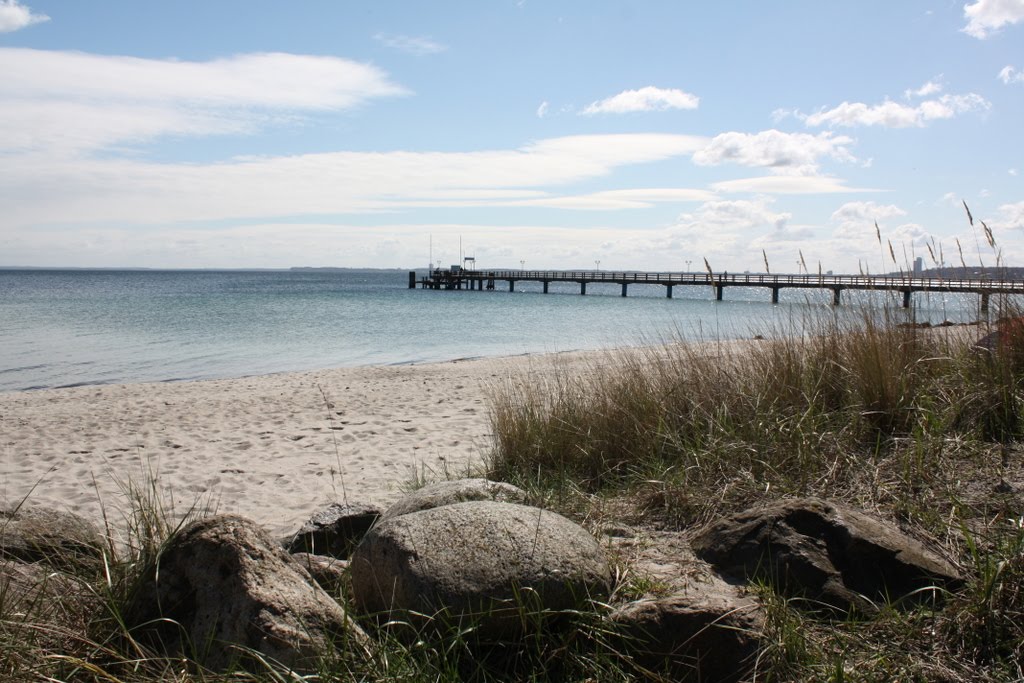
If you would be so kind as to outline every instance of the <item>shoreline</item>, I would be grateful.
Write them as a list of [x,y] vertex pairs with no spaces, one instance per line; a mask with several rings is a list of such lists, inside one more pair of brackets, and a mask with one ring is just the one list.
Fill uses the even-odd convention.
[[[102,525],[105,516],[114,530],[123,529],[122,517],[131,507],[128,489],[152,487],[179,517],[195,504],[251,518],[275,534],[290,533],[328,503],[348,501],[387,506],[416,481],[463,476],[480,466],[493,444],[486,397],[492,388],[511,380],[528,381],[567,372],[586,374],[619,354],[664,343],[611,348],[456,359],[441,362],[359,366],[205,380],[91,385],[67,388],[0,392],[0,507],[15,507],[23,500],[80,514]],[[758,342],[753,338],[682,343],[717,346],[727,353]]]

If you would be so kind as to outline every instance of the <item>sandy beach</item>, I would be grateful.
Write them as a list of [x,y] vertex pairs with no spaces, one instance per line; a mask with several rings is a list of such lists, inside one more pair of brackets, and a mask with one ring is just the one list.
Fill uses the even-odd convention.
[[544,373],[559,365],[594,361],[596,352],[463,360],[436,364],[346,368],[209,381],[88,386],[64,389],[0,393],[0,505],[12,506],[27,496],[35,504],[60,507],[100,522],[104,510],[116,527],[127,505],[127,484],[144,485],[154,476],[164,500],[173,502],[178,515],[197,502],[254,519],[276,533],[291,532],[313,512],[331,502],[345,500],[387,505],[416,477],[442,478],[446,472],[460,475],[479,462],[492,444],[485,397],[488,387],[526,373]]

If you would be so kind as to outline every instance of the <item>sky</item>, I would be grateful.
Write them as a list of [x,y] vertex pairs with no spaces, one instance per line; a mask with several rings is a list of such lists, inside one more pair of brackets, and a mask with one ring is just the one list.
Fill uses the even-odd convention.
[[908,267],[916,256],[933,265],[1024,265],[1024,0],[835,0],[691,2],[650,0],[274,1],[0,0],[0,266],[202,268],[270,268],[310,266],[419,268],[473,257],[480,268],[814,272],[886,272]]

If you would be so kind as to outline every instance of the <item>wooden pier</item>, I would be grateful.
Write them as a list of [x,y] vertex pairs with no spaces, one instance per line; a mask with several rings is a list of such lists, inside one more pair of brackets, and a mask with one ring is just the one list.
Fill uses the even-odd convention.
[[507,286],[507,291],[513,292],[517,282],[540,282],[545,295],[551,282],[570,282],[578,284],[581,295],[586,295],[588,284],[618,284],[621,288],[621,296],[626,298],[630,284],[664,285],[667,298],[672,298],[674,286],[701,286],[713,289],[717,300],[722,300],[725,287],[761,287],[771,290],[771,303],[778,303],[780,290],[788,288],[813,289],[829,289],[833,292],[832,303],[839,306],[843,290],[889,291],[903,293],[903,307],[909,308],[913,292],[973,293],[980,296],[982,311],[987,311],[991,294],[1024,294],[1024,280],[1017,279],[920,277],[912,274],[895,276],[845,275],[718,273],[587,271],[473,270],[453,268],[434,270],[418,280],[415,272],[409,273],[409,289],[417,287],[436,290],[496,290],[499,282]]

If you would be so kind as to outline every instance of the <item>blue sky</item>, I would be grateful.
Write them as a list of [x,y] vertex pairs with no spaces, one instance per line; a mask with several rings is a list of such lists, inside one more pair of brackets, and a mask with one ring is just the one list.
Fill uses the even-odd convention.
[[[716,270],[773,271],[889,272],[922,255],[927,263],[1024,265],[1024,0],[805,2],[632,2],[505,0],[478,2],[377,2],[229,0],[167,3],[103,0],[0,0],[0,265],[194,267],[378,266],[407,268],[459,262],[460,248],[484,267],[579,268],[677,270],[710,264]],[[997,247],[987,245],[980,221],[991,228]],[[971,228],[962,201],[978,221]]]

